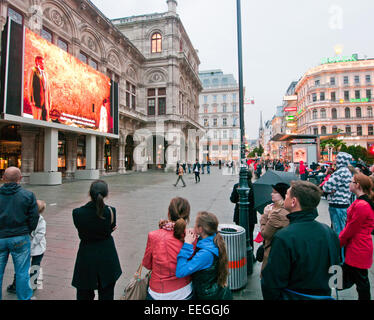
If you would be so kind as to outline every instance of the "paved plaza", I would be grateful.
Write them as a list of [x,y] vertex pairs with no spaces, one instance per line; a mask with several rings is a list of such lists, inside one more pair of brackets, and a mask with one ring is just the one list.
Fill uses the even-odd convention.
[[[187,198],[191,205],[191,221],[189,227],[193,227],[195,218],[198,211],[205,210],[215,213],[223,224],[232,223],[234,206],[229,199],[233,186],[238,180],[238,175],[225,175],[217,168],[212,168],[211,174],[201,175],[201,183],[195,184],[193,174],[183,176],[188,187],[182,188],[182,183],[177,187],[173,186],[177,177],[174,173],[167,173],[160,171],[152,171],[141,173],[136,172],[122,175],[107,176],[103,178],[109,185],[109,196],[106,203],[117,208],[117,224],[118,228],[113,234],[123,272],[115,288],[115,300],[120,298],[126,285],[134,274],[142,259],[146,244],[148,232],[157,228],[159,219],[167,217],[167,210],[170,200],[177,195]],[[34,295],[36,300],[75,300],[76,289],[71,286],[74,265],[79,243],[78,235],[72,220],[72,209],[84,205],[89,199],[88,192],[91,181],[75,181],[56,186],[24,186],[29,190],[33,191],[38,199],[46,200],[47,208],[44,217],[47,223],[47,249],[42,262],[43,279],[41,283],[42,288],[36,290]],[[234,292],[234,299],[243,300],[262,300],[259,275],[260,269],[260,264],[255,262],[253,275],[249,276],[247,286],[241,290]],[[16,300],[16,295],[6,293],[6,288],[13,278],[13,267],[10,257],[3,280],[3,300]],[[319,221],[330,224],[326,200],[322,200],[319,209]],[[339,294],[339,299],[357,299],[356,289],[352,288]],[[372,297],[374,280],[372,267],[370,271],[370,279],[372,287]],[[255,237],[260,229],[256,224]]]

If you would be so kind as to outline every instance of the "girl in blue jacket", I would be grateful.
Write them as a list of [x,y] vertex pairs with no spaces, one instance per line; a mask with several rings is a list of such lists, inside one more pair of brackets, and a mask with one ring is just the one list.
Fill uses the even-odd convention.
[[[227,285],[228,269],[228,261],[225,243],[221,235],[217,232],[218,226],[218,219],[214,214],[206,212],[199,212],[197,216],[194,229],[190,229],[186,231],[185,241],[183,246],[177,257],[177,261],[176,276],[181,278],[192,274],[192,278],[195,298],[201,300],[232,300],[232,295]],[[193,244],[197,237],[199,238],[194,252]]]

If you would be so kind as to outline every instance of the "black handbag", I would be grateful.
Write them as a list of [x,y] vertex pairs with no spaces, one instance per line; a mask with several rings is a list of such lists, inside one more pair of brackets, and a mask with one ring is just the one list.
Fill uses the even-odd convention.
[[257,249],[256,254],[256,261],[261,262],[263,262],[264,254],[264,246],[263,244]]

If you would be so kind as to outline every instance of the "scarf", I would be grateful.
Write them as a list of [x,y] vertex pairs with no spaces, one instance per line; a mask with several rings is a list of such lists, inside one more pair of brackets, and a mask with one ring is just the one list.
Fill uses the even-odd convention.
[[373,211],[374,209],[374,202],[371,200],[367,194],[362,195],[357,199],[362,200],[366,201],[371,207]]

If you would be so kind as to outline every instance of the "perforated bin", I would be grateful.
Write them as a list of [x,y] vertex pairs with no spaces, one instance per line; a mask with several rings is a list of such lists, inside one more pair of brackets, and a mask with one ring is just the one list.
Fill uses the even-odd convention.
[[245,229],[241,226],[229,224],[219,224],[218,230],[221,234],[226,244],[228,258],[229,264],[229,270],[228,285],[231,290],[237,290],[242,288],[246,285],[248,280],[247,275],[247,263],[246,240],[246,236]]

